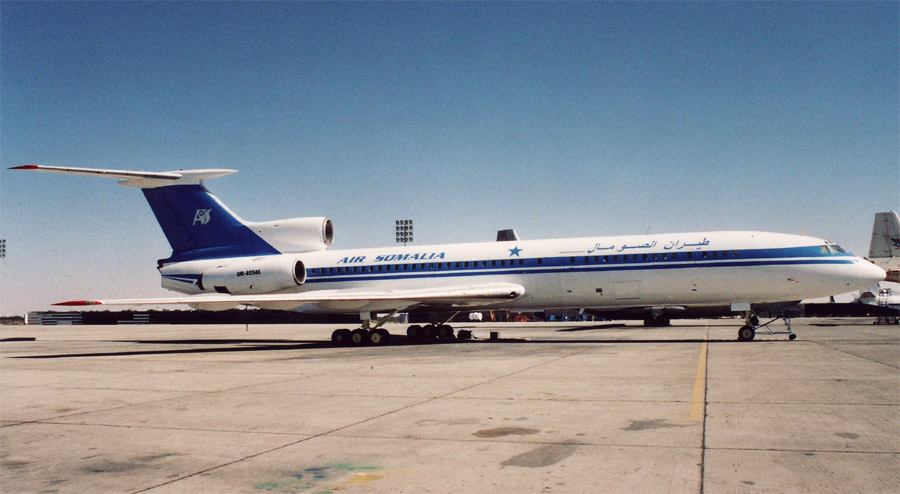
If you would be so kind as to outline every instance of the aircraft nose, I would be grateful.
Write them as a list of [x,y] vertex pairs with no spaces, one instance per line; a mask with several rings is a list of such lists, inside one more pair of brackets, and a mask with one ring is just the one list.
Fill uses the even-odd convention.
[[861,259],[857,265],[857,275],[859,278],[860,283],[867,285],[873,285],[879,282],[884,281],[887,275],[886,271],[880,267],[864,259]]

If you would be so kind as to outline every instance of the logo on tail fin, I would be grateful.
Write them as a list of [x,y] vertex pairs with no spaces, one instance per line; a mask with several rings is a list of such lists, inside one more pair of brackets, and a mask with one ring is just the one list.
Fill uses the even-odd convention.
[[210,215],[211,209],[197,209],[194,218],[192,225],[196,225],[198,222],[202,225],[206,225],[210,220]]

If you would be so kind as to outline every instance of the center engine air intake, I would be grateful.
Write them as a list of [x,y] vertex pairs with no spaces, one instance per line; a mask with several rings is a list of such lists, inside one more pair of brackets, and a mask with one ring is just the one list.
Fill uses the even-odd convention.
[[250,294],[275,292],[302,285],[306,280],[306,271],[304,263],[298,259],[292,259],[285,256],[268,256],[255,258],[244,262],[234,262],[213,268],[203,273],[198,280],[198,287],[205,292],[214,292],[234,294]]

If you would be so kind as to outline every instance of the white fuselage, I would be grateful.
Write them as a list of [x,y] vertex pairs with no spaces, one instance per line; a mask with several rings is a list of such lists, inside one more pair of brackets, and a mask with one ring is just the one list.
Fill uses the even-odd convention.
[[[819,238],[758,232],[704,232],[692,233],[454,244],[320,251],[272,256],[191,261],[168,264],[160,268],[165,288],[189,294],[201,293],[204,287],[196,282],[198,276],[214,269],[227,273],[234,265],[241,294],[308,292],[316,290],[399,290],[438,287],[463,287],[496,283],[510,283],[524,286],[524,295],[506,302],[498,302],[490,307],[524,311],[567,308],[614,308],[660,306],[716,306],[734,303],[762,303],[799,300],[848,292],[866,286],[884,273],[881,269]],[[301,260],[306,278],[297,286],[267,290],[266,269],[251,269],[255,262],[262,266]],[[277,302],[254,304],[266,308],[337,312],[373,312],[391,308],[376,301],[363,302],[335,302],[314,305]]]

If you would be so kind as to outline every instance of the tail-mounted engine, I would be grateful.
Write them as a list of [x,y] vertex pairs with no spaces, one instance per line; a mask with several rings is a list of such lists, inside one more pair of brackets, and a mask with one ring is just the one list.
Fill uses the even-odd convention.
[[323,217],[307,217],[261,222],[245,222],[245,225],[280,252],[285,253],[299,253],[323,250],[332,244],[334,239],[334,226],[330,219]]
[[304,263],[300,260],[289,256],[267,256],[245,261],[232,262],[207,270],[200,275],[197,281],[197,287],[204,292],[214,292],[234,294],[250,294],[275,292],[302,285],[306,280],[306,271]]

